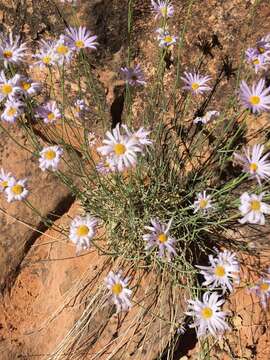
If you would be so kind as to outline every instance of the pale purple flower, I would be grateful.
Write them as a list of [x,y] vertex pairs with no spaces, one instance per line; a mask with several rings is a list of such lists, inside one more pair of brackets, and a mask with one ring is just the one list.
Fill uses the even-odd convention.
[[66,36],[67,42],[72,50],[77,51],[88,48],[96,50],[96,46],[99,44],[96,42],[97,36],[95,35],[92,36],[90,31],[85,27],[80,26],[79,28],[75,28],[71,27],[67,29],[66,30]]
[[6,78],[4,71],[1,71],[0,74],[0,102],[4,99],[14,100],[15,97],[22,92],[19,86],[18,85],[18,81],[20,77],[20,75],[16,74],[13,78],[9,79]]
[[124,79],[129,85],[133,86],[144,85],[146,84],[143,72],[139,64],[133,68],[127,67],[121,68],[121,72]]
[[188,308],[186,314],[194,318],[194,323],[190,325],[191,328],[196,327],[198,337],[205,336],[210,333],[214,337],[222,335],[225,331],[230,329],[229,325],[226,322],[227,313],[220,310],[221,307],[225,301],[224,299],[220,299],[220,295],[216,292],[211,293],[207,292],[203,294],[202,302],[198,299],[192,300],[193,299],[188,300]]
[[197,124],[198,123],[206,124],[211,121],[212,118],[217,118],[220,114],[220,112],[216,111],[212,110],[214,111],[208,111],[204,116],[200,117],[196,117],[193,121],[193,123]]
[[153,248],[158,248],[158,257],[162,257],[166,256],[169,262],[176,254],[175,248],[175,244],[176,240],[170,236],[169,232],[172,222],[172,218],[166,225],[161,223],[158,219],[151,219],[150,221],[152,226],[145,226],[146,231],[147,230],[151,232],[143,235],[143,240],[147,242],[145,247],[147,251]]
[[132,305],[130,299],[132,292],[128,287],[129,278],[125,278],[122,276],[122,272],[121,270],[117,272],[110,271],[108,275],[105,279],[105,283],[110,292],[111,301],[116,307],[117,314],[118,313],[124,311],[128,311],[131,307]]
[[204,191],[197,194],[197,199],[195,200],[193,205],[194,209],[194,213],[198,212],[199,211],[203,213],[204,214],[208,213],[209,210],[213,208],[213,206],[212,201],[210,196],[206,194],[206,191]]
[[9,181],[13,179],[14,181],[15,179],[12,175],[12,174],[8,172],[6,172],[2,167],[0,170],[0,192],[3,192],[8,186]]
[[263,225],[265,224],[265,218],[264,214],[270,214],[270,206],[264,202],[262,202],[263,197],[264,193],[258,194],[260,195],[252,194],[250,195],[246,192],[242,194],[240,198],[241,204],[239,207],[239,211],[240,211],[243,218],[239,219],[239,223],[243,224],[247,223]]
[[159,46],[162,48],[168,47],[176,43],[177,39],[178,38],[170,34],[167,28],[159,28],[155,31],[158,33],[157,39],[159,42]]
[[17,83],[20,88],[22,92],[25,96],[31,96],[35,95],[39,92],[41,88],[41,84],[37,82],[35,82],[31,79],[26,77],[27,76],[20,76]]
[[172,4],[168,1],[156,0],[157,1],[151,0],[151,3],[154,11],[156,15],[155,14],[155,19],[160,18],[165,18],[172,17],[174,13],[174,8]]
[[55,42],[54,47],[53,49],[56,56],[56,60],[59,65],[63,65],[64,63],[68,63],[71,61],[72,55],[72,51],[70,46],[65,36],[64,35],[60,35],[59,39]]
[[14,123],[17,119],[23,112],[24,103],[20,102],[22,101],[11,100],[7,100],[5,104],[4,110],[2,114],[1,115],[1,120],[11,123]]
[[57,106],[57,103],[54,101],[48,101],[48,102],[38,107],[36,112],[36,116],[42,118],[44,122],[44,123],[49,124],[55,123],[57,120],[61,118],[61,113]]
[[251,64],[254,69],[255,73],[259,73],[257,72],[261,70],[265,70],[269,67],[270,61],[270,59],[263,54],[260,54],[258,50],[254,48],[250,48],[246,50],[246,61],[250,64]]
[[125,131],[127,135],[131,138],[132,137],[143,147],[145,146],[152,145],[152,142],[149,138],[150,131],[145,129],[144,127],[140,127],[138,130],[132,132],[124,123],[122,126],[122,127]]
[[234,280],[239,280],[239,263],[236,258],[236,254],[228,251],[219,253],[218,251],[216,258],[212,255],[208,255],[210,266],[204,266],[196,265],[196,267],[200,269],[200,273],[204,276],[205,280],[202,285],[207,287],[211,290],[221,287],[224,294],[228,289],[231,293],[233,289],[232,284]]
[[261,305],[265,310],[267,307],[267,303],[270,298],[270,277],[269,275],[265,277],[261,277],[259,280],[250,290],[256,294],[259,297]]
[[89,108],[85,101],[82,99],[77,99],[75,102],[75,116],[79,117],[84,117],[89,110]]
[[38,66],[41,68],[55,65],[57,62],[57,56],[55,52],[54,51],[55,42],[49,41],[47,42],[43,40],[39,41],[40,47],[38,54],[33,55],[33,59],[34,58],[38,60],[32,65],[34,66]]
[[270,33],[260,39],[256,44],[258,50],[260,54],[265,54],[263,55],[269,56],[270,52]]
[[268,111],[270,108],[270,99],[269,92],[270,94],[270,89],[269,87],[265,88],[265,81],[264,79],[260,79],[258,83],[253,83],[251,89],[243,79],[240,86],[240,99],[244,108],[249,109],[254,113],[260,113],[263,111]]
[[18,36],[13,37],[13,35],[11,31],[7,37],[6,37],[2,34],[1,33],[0,40],[0,58],[3,62],[5,67],[7,67],[9,63],[10,64],[15,64],[17,65],[24,61],[24,59],[26,55],[27,48],[26,43],[20,43],[20,37]]
[[243,171],[250,174],[251,178],[255,178],[260,185],[262,180],[268,180],[270,177],[270,162],[266,160],[268,160],[270,153],[263,155],[264,149],[264,145],[256,144],[251,147],[244,148],[244,153],[241,155],[237,153],[233,154],[236,161],[238,163],[243,167]]
[[116,171],[116,167],[113,161],[109,158],[105,158],[105,159],[100,161],[96,166],[96,170],[100,173],[104,175],[107,174],[111,173]]
[[5,193],[8,202],[19,201],[20,201],[26,198],[29,192],[26,186],[27,179],[16,180],[14,177],[11,177],[8,182],[8,186],[5,189]]
[[105,136],[108,137],[102,141],[104,145],[97,148],[97,151],[102,155],[110,158],[117,170],[121,172],[128,168],[135,166],[137,163],[137,153],[142,153],[142,148],[137,140],[135,140],[132,136],[122,135],[120,132],[120,128],[118,123],[117,125],[111,132],[107,131]]
[[185,83],[187,85],[183,86],[183,89],[189,90],[194,94],[200,94],[206,91],[212,90],[211,89],[206,83],[212,78],[209,76],[201,76],[200,74],[196,73],[184,72],[185,77],[181,77],[181,78]]

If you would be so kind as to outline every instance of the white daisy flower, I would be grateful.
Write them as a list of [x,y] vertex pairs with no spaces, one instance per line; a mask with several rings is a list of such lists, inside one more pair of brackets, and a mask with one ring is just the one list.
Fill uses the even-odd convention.
[[206,213],[210,210],[209,209],[213,208],[211,197],[208,195],[206,195],[206,191],[204,191],[197,194],[197,199],[194,203],[193,205],[194,209],[194,213],[198,212],[196,211],[202,211],[200,212]]
[[260,79],[258,83],[259,84],[253,83],[251,89],[243,79],[240,86],[240,98],[241,102],[244,107],[244,108],[249,109],[254,113],[260,113],[263,111],[268,111],[270,108],[270,89],[269,87],[265,88],[265,81],[264,79]]
[[38,60],[32,65],[34,66],[38,66],[41,68],[55,65],[57,61],[57,56],[54,51],[54,49],[55,43],[51,41],[47,42],[43,40],[39,41],[40,47],[39,52],[32,57]]
[[104,145],[96,149],[102,155],[110,158],[114,163],[118,171],[123,171],[123,170],[136,165],[137,161],[137,152],[142,152],[142,149],[139,143],[132,137],[124,136],[120,134],[119,124],[117,124],[116,128],[113,129],[112,133],[107,130],[106,135],[107,139],[103,140]]
[[250,195],[246,192],[242,194],[240,198],[241,204],[239,207],[239,209],[243,218],[238,221],[242,224],[248,223],[264,225],[265,223],[265,218],[264,214],[270,214],[270,206],[262,201],[262,199],[264,195],[264,193],[259,194],[261,195],[252,194]]
[[262,277],[255,286],[251,288],[251,291],[254,291],[259,298],[260,298],[260,302],[263,308],[266,309],[268,300],[270,297],[270,278],[268,277]]
[[69,237],[72,242],[76,244],[77,252],[79,252],[83,250],[89,249],[91,245],[91,241],[95,235],[96,233],[96,228],[98,224],[98,220],[88,214],[87,215],[83,217],[79,216],[75,217],[72,221],[70,225],[70,232]]
[[49,147],[44,147],[42,151],[40,152],[39,165],[42,171],[49,170],[56,171],[62,155],[63,153],[63,149],[59,146],[47,146]]
[[17,119],[23,112],[24,103],[23,103],[19,101],[11,100],[13,101],[7,100],[4,106],[5,106],[4,109],[3,113],[1,115],[1,120],[11,123],[14,123]]
[[217,118],[220,114],[220,112],[216,111],[212,110],[214,111],[208,111],[204,116],[200,117],[196,117],[192,122],[196,124],[201,122],[202,124],[206,124],[210,121],[211,121],[212,118]]
[[9,63],[10,64],[15,64],[17,65],[24,61],[24,59],[26,55],[27,48],[26,43],[20,43],[20,37],[18,36],[17,35],[14,39],[12,32],[10,32],[8,37],[3,37],[5,36],[1,35],[0,40],[0,59],[4,62],[4,66],[7,67]]
[[7,79],[3,70],[0,73],[0,102],[4,99],[8,98],[9,100],[13,100],[21,91],[20,87],[18,85],[18,81],[20,76],[17,74],[12,78],[11,79]]
[[230,329],[229,325],[225,321],[227,313],[220,310],[221,305],[226,301],[222,299],[219,301],[220,295],[216,292],[211,293],[209,292],[204,293],[202,301],[198,299],[192,300],[188,300],[188,308],[186,314],[190,316],[194,317],[194,323],[189,326],[197,328],[197,333],[198,337],[210,334],[216,337],[223,334],[226,330]]
[[31,96],[35,95],[39,92],[41,88],[41,84],[37,82],[35,82],[31,79],[30,79],[25,76],[20,76],[19,80],[18,78],[18,83],[17,83],[20,88],[22,92],[25,96]]
[[182,88],[185,89],[189,90],[194,94],[200,94],[206,91],[212,90],[211,89],[206,83],[212,78],[209,76],[201,76],[200,74],[196,73],[187,72],[185,71],[184,73],[185,77],[181,77],[181,78],[185,83],[186,85]]
[[256,46],[257,44],[257,50],[258,50],[260,54],[264,54],[265,55],[270,53],[270,34],[267,34],[267,35],[263,37],[258,41],[257,40]]
[[57,108],[57,103],[54,101],[49,101],[43,105],[38,107],[36,112],[36,116],[42,118],[44,122],[44,123],[49,124],[55,123],[57,120],[61,118],[61,113],[58,107]]
[[236,258],[236,254],[228,251],[219,253],[217,257],[213,257],[213,255],[209,255],[209,260],[210,266],[202,266],[196,265],[196,267],[200,269],[200,273],[204,276],[205,280],[202,285],[207,287],[211,290],[221,287],[224,294],[228,289],[231,293],[233,290],[232,284],[234,279],[237,280],[239,279],[239,263]]
[[167,29],[167,28],[159,28],[155,31],[158,33],[157,39],[159,42],[159,46],[162,48],[169,47],[176,43],[177,39],[178,38],[172,35],[171,35]]
[[122,273],[123,272],[119,271],[115,273],[111,271],[110,271],[108,275],[105,279],[106,287],[110,290],[112,303],[116,306],[116,310],[118,314],[119,312],[124,311],[128,311],[131,307],[132,305],[130,299],[132,292],[128,287],[128,283],[129,279],[128,278],[124,278],[122,277]]
[[263,54],[260,54],[258,50],[253,48],[250,48],[246,50],[246,59],[249,64],[254,68],[255,73],[258,73],[258,71],[263,70],[267,70],[267,69],[269,65],[270,59]]
[[66,35],[67,41],[71,49],[75,51],[79,51],[82,49],[90,48],[91,49],[95,49],[96,51],[96,46],[99,44],[96,42],[97,36],[95,35],[92,36],[90,31],[85,27],[80,26],[79,28],[75,28],[69,27],[71,28],[66,29]]
[[3,192],[8,186],[9,181],[13,179],[15,180],[15,179],[12,175],[11,173],[5,172],[3,168],[1,168],[0,171],[0,192]]
[[56,55],[56,57],[58,64],[62,65],[65,63],[71,62],[70,61],[72,57],[72,51],[64,35],[60,35],[60,37],[57,41],[54,46],[54,52]]
[[155,18],[155,19],[160,18],[165,18],[172,17],[174,13],[174,9],[173,5],[168,2],[169,1],[155,0],[157,1],[151,0],[151,4],[155,13],[156,13]]
[[146,247],[145,247],[147,251],[152,248],[159,248],[158,256],[161,257],[167,256],[168,261],[170,261],[172,257],[176,255],[175,246],[175,239],[169,235],[169,230],[172,223],[172,219],[165,225],[159,222],[159,220],[151,219],[150,221],[153,226],[145,226],[145,229],[150,231],[150,234],[143,235],[143,240],[147,242]]
[[7,201],[9,202],[16,201],[20,201],[26,198],[29,192],[26,187],[26,185],[27,179],[16,180],[13,176],[12,178],[10,178],[8,182],[8,186],[5,189],[5,193],[7,197]]
[[251,175],[251,178],[255,178],[260,185],[262,180],[268,180],[270,177],[270,162],[268,161],[269,153],[263,155],[264,149],[264,145],[257,144],[250,147],[244,148],[244,154],[242,155],[235,153],[233,154],[236,161],[238,163],[243,167],[243,171]]

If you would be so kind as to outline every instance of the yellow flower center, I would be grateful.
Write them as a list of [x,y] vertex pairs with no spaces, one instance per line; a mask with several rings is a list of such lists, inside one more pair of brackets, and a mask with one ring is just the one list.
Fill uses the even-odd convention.
[[53,121],[55,118],[54,112],[53,114],[52,112],[48,114],[47,117],[49,121]]
[[204,319],[209,319],[213,316],[213,312],[211,308],[207,307],[206,307],[202,309],[201,314]]
[[45,56],[44,56],[42,60],[45,65],[49,65],[51,61],[51,56],[47,55]]
[[48,160],[53,160],[56,156],[56,152],[53,150],[49,150],[45,152],[44,157]]
[[260,102],[261,101],[259,96],[253,95],[255,96],[250,96],[249,100],[252,105],[258,105]]
[[251,62],[255,65],[259,65],[259,63],[260,63],[258,58],[255,59]]
[[261,54],[265,52],[265,48],[261,47],[258,47],[258,50]]
[[75,41],[75,43],[76,47],[80,48],[80,49],[85,47],[85,45],[84,41],[80,40],[79,40]]
[[260,285],[260,290],[264,292],[267,292],[269,290],[270,286],[268,283],[262,282]]
[[167,17],[167,15],[168,11],[167,6],[165,6],[161,8],[160,11],[163,17]]
[[6,95],[10,94],[12,91],[12,86],[9,84],[3,84],[1,88],[3,94]]
[[197,83],[193,83],[192,82],[191,87],[193,90],[197,90],[198,89],[200,85]]
[[80,225],[80,227],[79,225],[76,231],[76,234],[79,236],[85,236],[89,233],[89,229],[88,226],[84,225]]
[[23,191],[24,189],[22,185],[18,184],[17,184],[13,186],[12,187],[11,189],[12,191],[15,195],[20,195]]
[[168,238],[166,234],[162,233],[158,236],[159,243],[160,242],[161,243],[165,243],[166,242]]
[[218,277],[224,277],[226,273],[225,270],[225,268],[223,266],[219,265],[217,265],[214,271],[215,275]]
[[60,45],[56,48],[57,53],[61,55],[65,55],[67,54],[69,49],[68,48],[68,47],[62,44]]
[[206,207],[208,204],[208,200],[206,199],[201,199],[199,203],[199,207],[202,209],[206,208]]
[[261,207],[261,205],[260,201],[256,200],[252,200],[250,203],[250,207],[252,211],[260,211]]
[[12,107],[10,107],[7,111],[7,115],[11,117],[13,116],[17,113],[17,109]]
[[31,84],[27,82],[23,82],[22,81],[21,86],[25,91],[29,90],[29,89],[31,86]]
[[7,50],[3,51],[3,56],[7,59],[11,58],[13,54],[14,53],[10,50]]
[[121,284],[119,283],[117,283],[113,285],[111,291],[112,289],[112,292],[113,294],[118,296],[122,292],[123,288]]
[[256,172],[258,168],[258,165],[255,163],[251,163],[250,166],[250,171],[252,172]]
[[125,145],[124,145],[120,143],[114,145],[114,150],[115,154],[119,156],[124,154],[126,152],[126,148]]
[[5,180],[1,182],[0,183],[0,184],[2,188],[6,188],[8,186],[8,182],[9,181]]
[[167,43],[169,43],[173,41],[173,40],[172,36],[168,35],[166,37],[165,35],[164,41]]

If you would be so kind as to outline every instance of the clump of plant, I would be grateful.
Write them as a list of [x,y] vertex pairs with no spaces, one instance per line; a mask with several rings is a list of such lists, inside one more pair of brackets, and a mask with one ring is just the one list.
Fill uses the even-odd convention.
[[[152,1],[151,6],[160,25],[156,32],[158,47],[154,74],[147,78],[142,65],[132,64],[129,50],[126,64],[120,70],[123,81],[124,107],[121,120],[111,128],[111,120],[106,109],[105,96],[89,64],[89,59],[99,45],[97,37],[84,27],[69,27],[58,39],[42,40],[34,56],[34,65],[43,68],[51,79],[48,88],[17,72],[26,67],[26,45],[11,35],[1,38],[0,55],[4,67],[0,77],[1,100],[3,109],[1,128],[7,132],[14,122],[25,130],[41,171],[51,171],[65,183],[80,202],[84,212],[73,219],[66,234],[76,247],[77,254],[95,247],[101,255],[110,258],[111,270],[105,278],[105,285],[91,299],[80,321],[74,327],[72,334],[60,346],[53,360],[70,349],[75,349],[71,358],[75,359],[82,347],[81,335],[84,328],[110,298],[117,314],[129,311],[133,305],[138,306],[132,295],[140,284],[124,274],[124,268],[130,268],[131,273],[141,268],[167,278],[170,288],[185,289],[188,298],[185,324],[196,328],[198,337],[219,336],[230,329],[228,315],[220,308],[239,277],[240,267],[236,252],[240,250],[250,251],[247,241],[228,237],[226,230],[237,230],[244,224],[265,225],[265,215],[270,213],[268,186],[270,166],[267,137],[268,125],[248,136],[246,118],[258,118],[261,113],[270,109],[270,88],[266,86],[265,73],[270,61],[270,35],[259,40],[255,47],[246,51],[246,61],[254,69],[248,68],[248,81],[240,80],[243,76],[240,70],[234,70],[228,59],[224,59],[215,78],[207,74],[207,59],[204,55],[193,69],[186,71],[181,66],[186,22],[177,37],[171,34],[170,19],[174,13],[173,5],[168,1]],[[24,201],[27,206],[31,206],[27,198],[31,190],[27,186],[27,179],[18,179],[3,168],[0,175],[0,189],[9,201]],[[221,82],[233,81],[233,93],[216,108],[213,104]],[[255,287],[265,306],[270,294],[270,275],[264,275]],[[66,72],[73,74],[78,86],[78,98],[75,103],[70,103]],[[86,123],[91,118],[97,119],[97,128],[102,128],[102,134],[95,134]],[[160,322],[169,323],[174,332],[179,325],[179,319],[158,318]],[[132,32],[132,1],[129,1],[128,32]],[[167,77],[168,64],[173,55],[175,66]],[[41,145],[39,132],[46,136],[47,145]],[[135,117],[133,112],[137,105],[140,109]],[[171,339],[169,343],[173,349],[176,340]],[[85,348],[90,349],[91,343],[84,342]],[[199,272],[205,281],[197,280]],[[60,89],[56,85],[58,78],[60,83]],[[182,325],[179,335],[185,331]],[[173,307],[178,302],[174,298]]]

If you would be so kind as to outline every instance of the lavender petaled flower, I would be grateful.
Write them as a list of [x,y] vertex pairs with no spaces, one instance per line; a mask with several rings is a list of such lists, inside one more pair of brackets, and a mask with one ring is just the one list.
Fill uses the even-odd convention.
[[4,62],[4,66],[7,67],[9,63],[10,64],[20,64],[24,59],[26,55],[27,48],[26,43],[20,43],[20,37],[18,36],[13,37],[13,36],[12,32],[10,32],[8,37],[6,37],[2,34],[0,37],[0,59]]
[[266,160],[269,158],[270,153],[263,155],[264,149],[264,145],[256,144],[251,147],[244,148],[244,152],[243,155],[236,153],[233,154],[236,161],[238,163],[243,167],[243,172],[249,173],[251,177],[257,180],[260,185],[262,180],[266,180],[270,178],[270,162]]
[[257,50],[258,50],[260,54],[264,54],[264,55],[268,56],[270,52],[270,33],[260,39],[256,44],[257,46]]
[[47,42],[43,40],[42,39],[39,43],[40,45],[39,52],[31,57],[33,57],[34,58],[38,60],[32,65],[34,66],[38,66],[41,68],[55,65],[57,61],[57,56],[54,51],[55,43],[56,42],[49,41]]
[[187,85],[183,86],[183,89],[189,90],[194,94],[200,94],[206,91],[212,90],[211,89],[206,83],[212,78],[209,76],[202,76],[198,73],[184,72],[185,76],[180,78],[185,82],[185,83]]
[[172,17],[174,13],[174,8],[172,4],[171,5],[168,1],[156,0],[158,1],[151,0],[151,4],[153,8],[153,11],[156,13],[155,18],[155,19],[160,18],[165,18]]
[[253,83],[251,89],[243,79],[240,86],[240,98],[241,102],[244,107],[245,108],[251,110],[252,113],[260,113],[263,111],[268,111],[270,108],[270,87],[265,88],[265,81],[264,79],[260,79],[258,83]]
[[267,303],[270,298],[270,278],[269,276],[267,277],[261,277],[257,284],[250,289],[253,292],[259,297],[261,305],[265,310],[267,307]]
[[145,229],[151,232],[143,235],[143,240],[146,241],[146,247],[145,247],[147,251],[152,248],[158,248],[158,256],[161,257],[167,256],[167,260],[170,261],[172,260],[170,259],[176,255],[175,244],[176,240],[168,234],[172,223],[172,218],[166,225],[161,223],[158,219],[151,219],[150,221],[152,226],[145,226]]
[[158,33],[157,40],[159,41],[159,45],[162,49],[163,48],[169,47],[176,43],[177,37],[174,36],[170,34],[167,28],[159,28],[155,31]]
[[133,68],[127,67],[121,68],[121,72],[124,79],[129,85],[134,86],[145,85],[146,83],[143,72],[139,64]]
[[59,119],[61,118],[61,113],[57,106],[56,102],[54,101],[48,101],[48,102],[38,107],[36,112],[36,116],[42,118],[44,122],[44,123],[49,124],[54,123]]
[[72,50],[77,51],[88,48],[96,50],[96,46],[99,44],[96,42],[97,36],[95,35],[92,36],[90,31],[85,27],[79,26],[81,27],[77,28],[71,27],[66,29],[66,36],[67,42]]
[[254,48],[250,48],[245,51],[246,56],[246,61],[253,66],[255,73],[258,73],[258,71],[267,69],[270,63],[270,59],[266,56],[264,54],[260,54],[258,50]]

